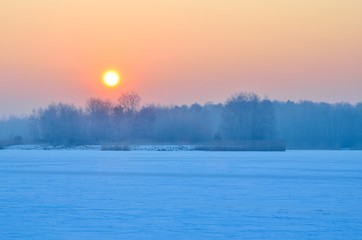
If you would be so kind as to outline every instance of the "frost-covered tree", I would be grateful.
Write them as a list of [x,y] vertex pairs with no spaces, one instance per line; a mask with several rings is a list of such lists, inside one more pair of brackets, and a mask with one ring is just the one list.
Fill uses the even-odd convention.
[[274,134],[274,116],[273,107],[270,101],[266,100],[261,101],[257,95],[252,93],[239,93],[234,95],[226,101],[223,113],[223,120],[221,128],[223,136],[227,139],[240,141],[241,140],[263,140],[272,138]]
[[134,137],[134,131],[136,126],[135,121],[136,121],[138,112],[140,108],[141,98],[136,93],[132,92],[122,93],[113,109],[113,115],[115,126],[116,138],[120,140],[124,140],[129,139]]
[[60,145],[74,145],[79,144],[84,142],[84,126],[82,116],[82,111],[74,106],[67,104],[60,103],[58,104],[50,104],[47,108],[38,110],[34,112],[32,118],[34,122],[37,126],[36,128],[38,132],[36,135],[38,136],[40,141],[53,144]]
[[87,131],[87,138],[90,142],[97,143],[101,141],[106,141],[112,138],[113,134],[113,123],[111,118],[113,109],[112,108],[112,103],[109,101],[105,101],[98,99],[92,98],[87,101],[85,112],[86,116],[85,116],[87,124],[86,123]]

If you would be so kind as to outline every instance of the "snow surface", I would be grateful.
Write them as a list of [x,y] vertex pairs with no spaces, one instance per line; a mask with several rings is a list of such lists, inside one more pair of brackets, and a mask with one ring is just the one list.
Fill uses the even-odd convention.
[[298,151],[276,152],[199,152],[195,151],[173,152],[151,152],[143,151],[121,152],[104,152],[96,150],[78,150],[64,151],[60,150],[38,151],[1,150],[0,155],[0,239],[159,239],[362,239],[362,151]]
[[58,146],[44,145],[35,144],[31,145],[14,145],[5,147],[6,150],[101,150],[101,145],[91,145],[71,146]]
[[[17,145],[9,146],[4,149],[9,150],[101,150],[103,146],[99,145],[92,145],[70,146],[59,146],[43,145],[39,145],[33,144],[35,145]],[[195,149],[195,145],[156,145],[151,144],[147,145],[129,145],[129,150],[136,151],[191,151]]]

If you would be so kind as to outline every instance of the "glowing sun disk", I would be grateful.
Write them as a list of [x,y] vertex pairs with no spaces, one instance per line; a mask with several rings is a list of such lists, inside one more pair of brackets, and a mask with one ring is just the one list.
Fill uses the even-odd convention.
[[120,78],[119,74],[115,71],[106,71],[103,76],[103,80],[104,84],[110,87],[114,87],[118,85],[120,82]]

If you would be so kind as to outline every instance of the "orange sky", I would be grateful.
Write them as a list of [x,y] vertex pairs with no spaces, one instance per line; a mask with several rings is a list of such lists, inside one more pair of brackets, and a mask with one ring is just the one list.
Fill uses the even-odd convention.
[[[272,99],[291,100],[307,99],[332,102],[341,101],[357,102],[362,100],[362,1],[358,0],[179,0],[31,0],[13,0],[2,2],[0,10],[0,115],[14,113],[28,113],[35,107],[43,106],[55,101],[60,101],[84,105],[87,98],[94,97],[114,99],[124,91],[134,91],[140,94],[144,101],[165,104],[175,104],[212,101],[221,102],[236,91],[252,91],[262,96],[266,95]],[[110,89],[103,86],[101,79],[104,69],[117,68],[125,80],[119,88]]]

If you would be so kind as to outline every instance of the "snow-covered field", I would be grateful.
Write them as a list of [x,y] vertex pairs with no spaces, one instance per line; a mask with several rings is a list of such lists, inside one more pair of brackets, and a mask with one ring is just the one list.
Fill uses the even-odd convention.
[[94,150],[50,150],[46,151],[2,150],[0,154],[0,239],[98,239],[271,239],[362,239],[362,151],[298,151],[276,152],[198,152],[194,151],[174,152],[151,152],[143,151],[121,152],[105,152]]
[[[99,145],[94,145],[74,146],[68,147],[64,146],[60,146],[38,145],[13,145],[15,146],[10,146],[5,148],[5,149],[10,150],[72,150],[101,150],[103,146]],[[148,144],[150,145],[127,145],[128,149],[131,151],[192,151],[196,148],[192,145],[152,145]],[[111,145],[107,147],[115,147]]]

